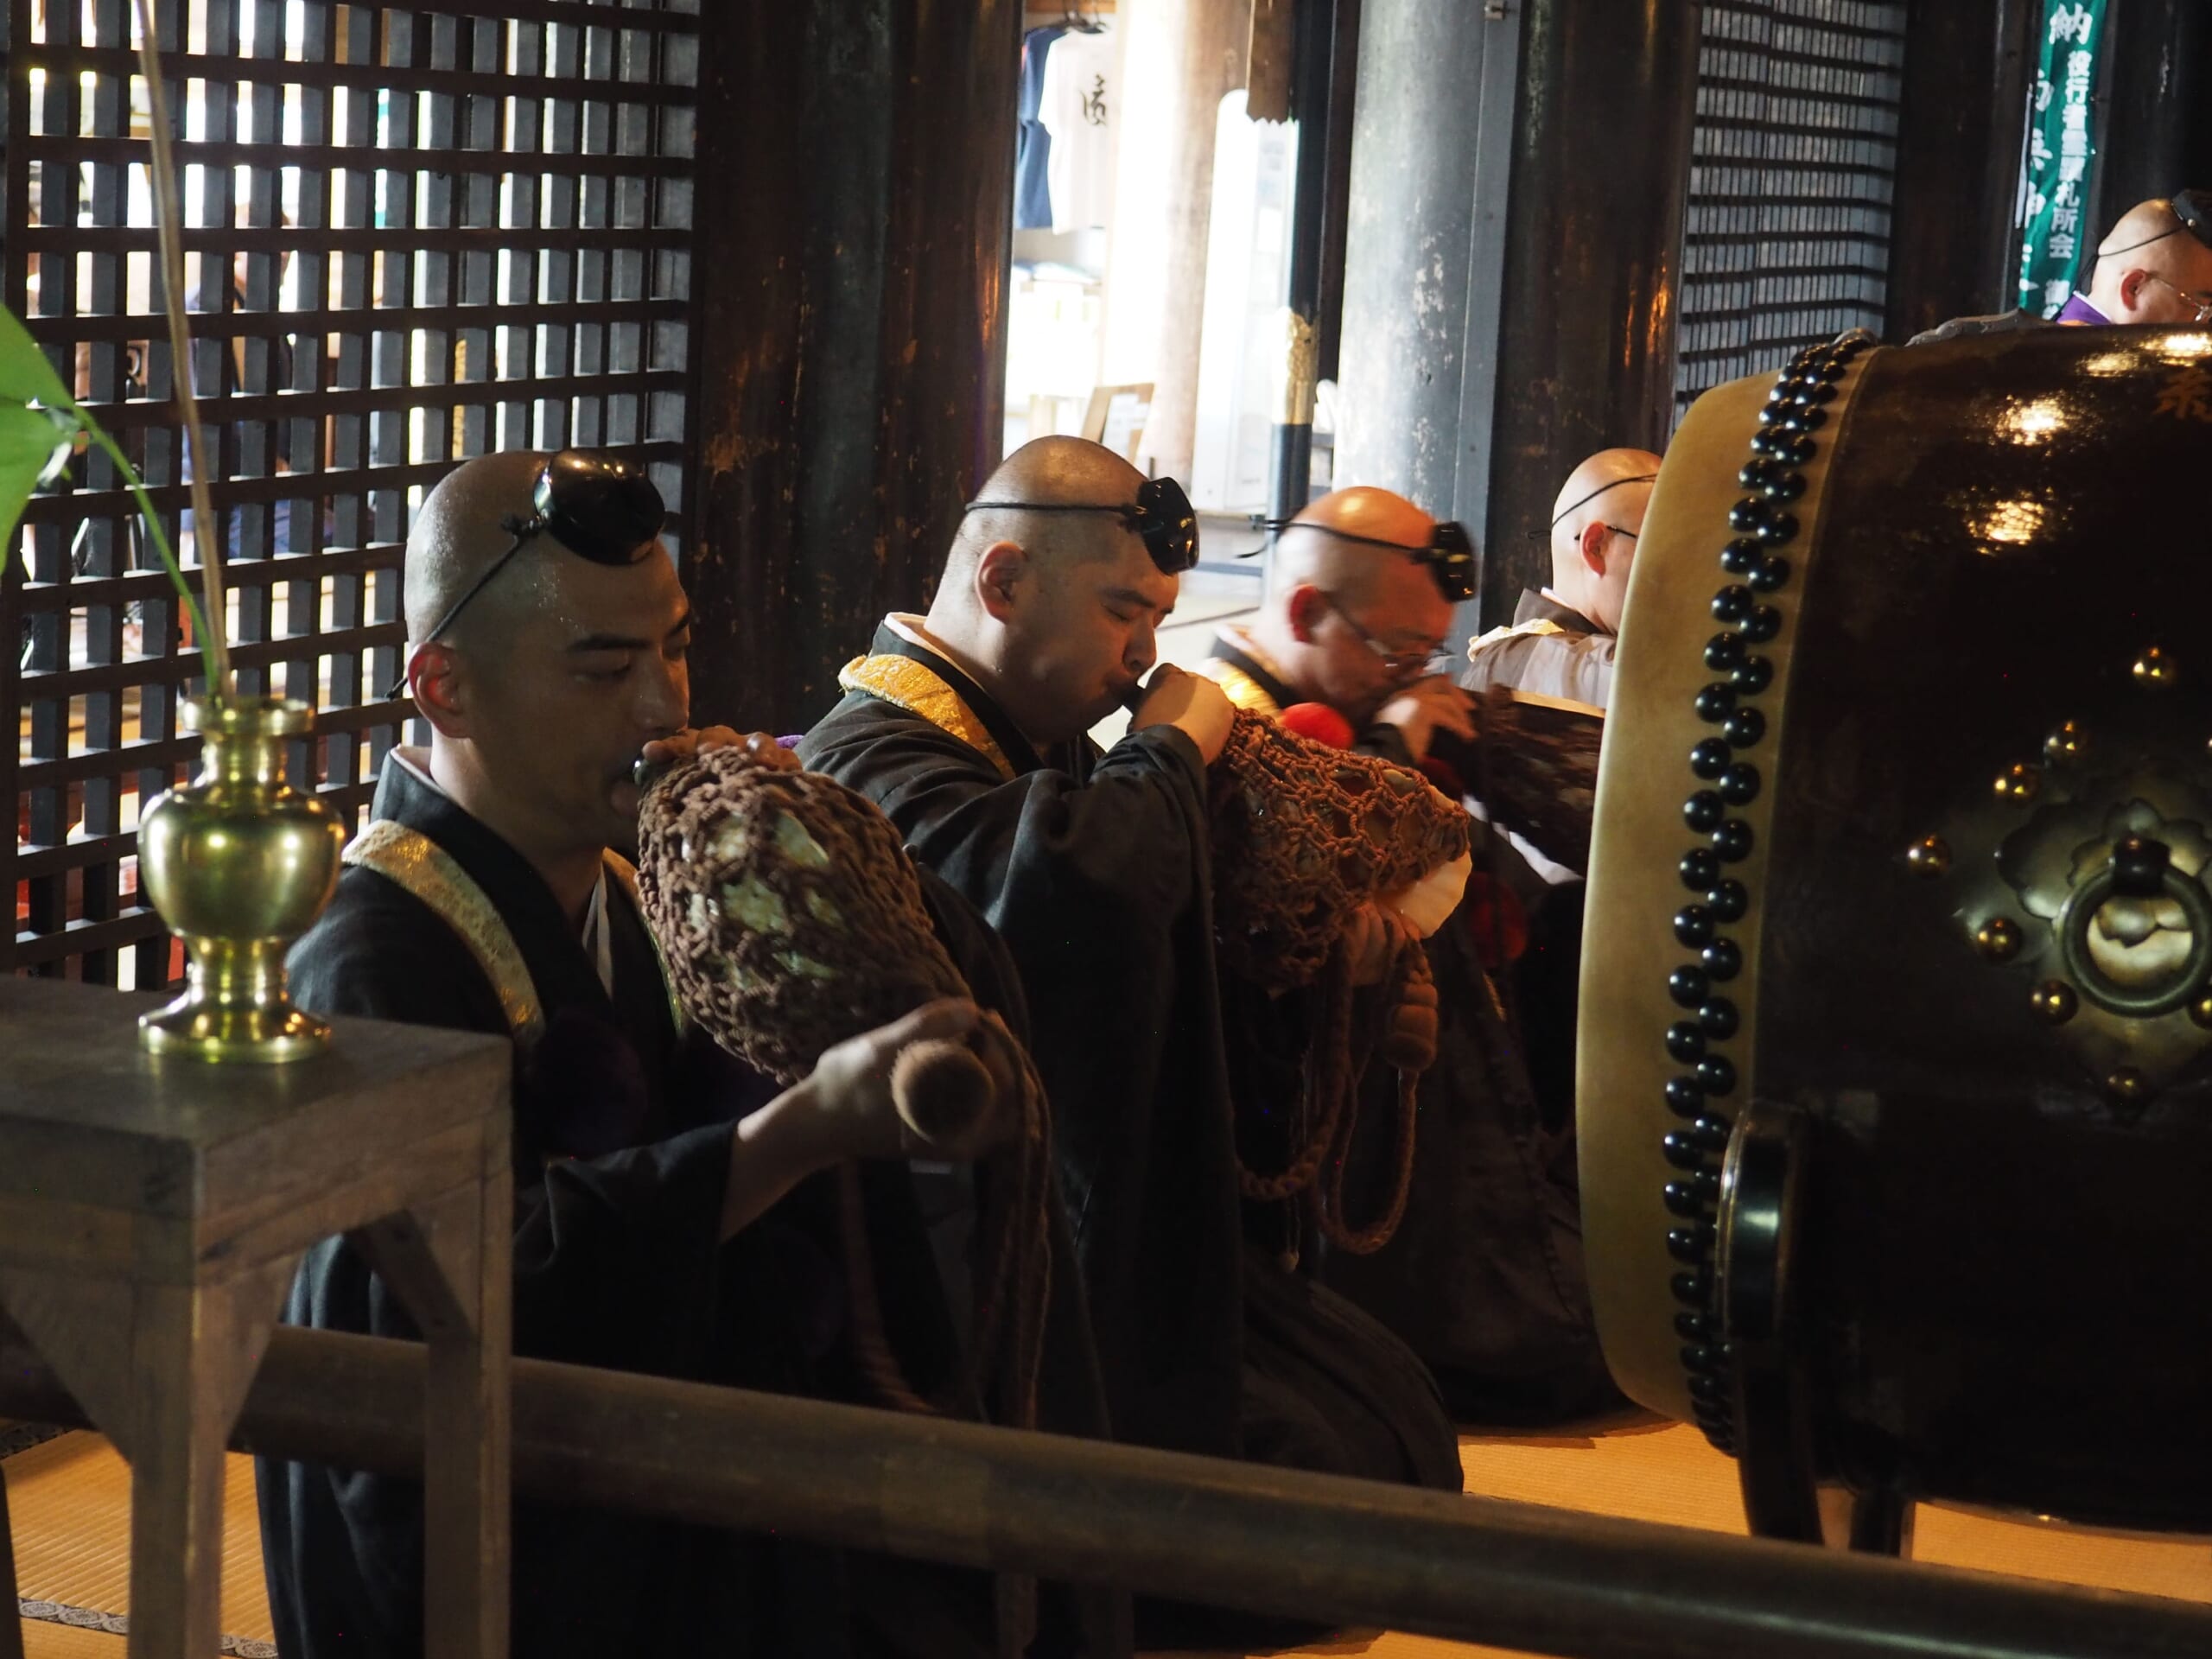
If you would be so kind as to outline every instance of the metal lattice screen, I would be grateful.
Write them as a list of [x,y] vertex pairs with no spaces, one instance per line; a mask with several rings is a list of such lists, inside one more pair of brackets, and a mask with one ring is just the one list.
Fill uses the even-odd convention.
[[1779,365],[1802,346],[1883,321],[1889,257],[1890,212],[1896,166],[1906,6],[1866,0],[1710,0],[1704,5],[1695,125],[1684,237],[1676,372],[1676,416],[1710,386]]
[[[604,446],[640,454],[681,512],[699,0],[518,0],[422,11],[315,0],[156,0],[185,198],[188,289],[214,505],[232,576],[228,618],[242,690],[311,699],[322,712],[316,737],[295,745],[289,770],[357,826],[411,706],[381,698],[400,670],[403,538],[423,494],[456,461],[495,448]],[[0,798],[15,802],[17,835],[1,866],[15,923],[0,938],[0,966],[149,988],[170,981],[179,954],[137,893],[134,835],[139,804],[178,779],[197,739],[177,737],[176,702],[198,675],[185,618],[105,458],[91,454],[25,517],[21,563],[0,591],[0,638],[16,658],[3,699],[20,741],[0,754]],[[188,566],[196,563],[150,207],[149,116],[130,0],[7,0],[3,297],[141,470]]]

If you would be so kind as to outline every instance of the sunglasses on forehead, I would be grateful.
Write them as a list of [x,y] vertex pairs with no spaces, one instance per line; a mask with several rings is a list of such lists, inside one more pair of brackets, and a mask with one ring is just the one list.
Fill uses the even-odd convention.
[[[499,524],[513,538],[509,547],[445,613],[416,646],[417,650],[438,639],[522,550],[542,537],[550,537],[563,548],[595,564],[613,567],[637,564],[657,551],[665,514],[664,499],[642,467],[623,458],[596,452],[566,449],[550,457],[532,483],[531,515],[506,514]],[[396,699],[406,687],[404,673],[385,695]]]
[[1457,603],[1474,598],[1478,575],[1474,543],[1464,526],[1456,521],[1438,521],[1433,526],[1430,543],[1417,546],[1357,535],[1313,520],[1255,518],[1255,527],[1268,533],[1272,539],[1292,529],[1316,531],[1348,543],[1379,548],[1403,556],[1427,570],[1446,598]]
[[1164,574],[1178,576],[1198,563],[1198,533],[1195,512],[1181,486],[1171,478],[1158,478],[1139,484],[1133,504],[1095,504],[1034,503],[1014,500],[980,499],[966,504],[964,514],[982,511],[1013,511],[1043,513],[1103,513],[1119,515],[1125,526],[1141,537],[1154,566]]
[[2098,249],[2096,257],[2106,257],[2134,251],[2183,232],[2202,245],[2212,249],[2212,192],[2192,188],[2177,192],[2163,204],[2177,222],[2172,227],[2120,247]]

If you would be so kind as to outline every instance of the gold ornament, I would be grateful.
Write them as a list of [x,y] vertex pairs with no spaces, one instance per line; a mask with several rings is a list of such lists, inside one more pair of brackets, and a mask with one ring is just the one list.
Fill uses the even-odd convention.
[[286,950],[314,922],[334,893],[346,831],[337,817],[313,794],[293,789],[283,779],[284,743],[310,733],[315,715],[307,703],[270,697],[238,696],[185,701],[181,722],[204,736],[200,770],[190,783],[155,798],[141,817],[138,843],[141,885],[164,922],[186,944],[189,958],[186,992],[169,1006],[140,1019],[142,1039],[149,1049],[214,1060],[285,1062],[313,1055],[327,1044],[329,1027],[291,1004],[285,970]]
[[1942,877],[1950,868],[1951,855],[1949,847],[1941,836],[1929,835],[1913,844],[1906,853],[1906,861],[1915,874],[1931,879]]
[[2036,766],[2026,763],[2017,763],[1999,775],[1994,784],[1995,792],[2000,800],[2011,804],[2024,805],[2032,801],[2039,791],[2041,782],[2041,772]]
[[1985,958],[1993,963],[2006,962],[2018,954],[2022,944],[2019,927],[2008,917],[1998,916],[1985,921],[1975,934],[1976,947]]
[[2073,988],[2063,980],[2050,979],[2037,983],[2031,994],[2031,1009],[2041,1020],[2054,1026],[2064,1024],[2073,1017],[2078,1007],[2078,997]]

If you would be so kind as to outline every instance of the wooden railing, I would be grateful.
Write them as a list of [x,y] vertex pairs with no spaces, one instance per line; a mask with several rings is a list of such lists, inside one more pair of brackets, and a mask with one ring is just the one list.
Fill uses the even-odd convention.
[[[827,1543],[1131,1589],[1255,1611],[1411,1631],[1576,1659],[1891,1659],[1911,1653],[1976,1659],[2173,1659],[2212,1654],[2212,1609],[1519,1504],[519,1359],[513,1364],[512,1471],[517,1493],[710,1525],[789,1533]],[[404,1476],[422,1467],[424,1351],[410,1344],[286,1328],[276,1332],[244,1412],[237,1443],[256,1452]],[[0,1327],[0,1415],[79,1424],[83,1415],[35,1355]]]

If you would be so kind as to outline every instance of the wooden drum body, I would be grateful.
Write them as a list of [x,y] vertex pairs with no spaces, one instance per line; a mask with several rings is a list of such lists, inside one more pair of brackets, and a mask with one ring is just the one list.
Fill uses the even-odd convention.
[[1599,780],[1581,1005],[1580,1128],[1587,1255],[1601,1339],[1621,1386],[1738,1455],[1752,1526],[1772,1535],[1835,1538],[1854,1494],[1863,1542],[1891,1543],[1907,1501],[1945,1498],[2133,1529],[2212,1530],[2212,332],[2053,327],[1899,351],[1852,342],[1804,355],[1784,374],[1719,387],[1693,408],[1664,464],[1638,549]]

